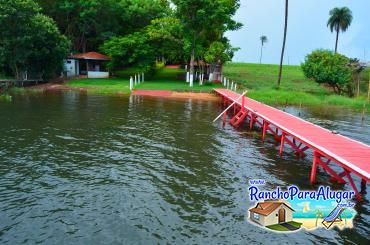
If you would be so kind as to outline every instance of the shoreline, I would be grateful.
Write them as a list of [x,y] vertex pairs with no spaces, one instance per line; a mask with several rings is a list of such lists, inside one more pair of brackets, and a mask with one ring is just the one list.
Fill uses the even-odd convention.
[[193,99],[211,101],[216,101],[220,98],[211,92],[193,91],[184,91],[158,90],[146,90],[140,89],[134,90],[130,93],[103,93],[97,92],[90,88],[82,87],[78,87],[70,86],[65,83],[47,83],[45,84],[37,85],[29,87],[19,88],[24,91],[41,92],[39,93],[48,92],[60,92],[71,91],[90,94],[91,95],[114,96],[132,96],[130,95],[139,96],[158,97],[174,99]]
[[[25,91],[38,92],[49,92],[72,91],[93,95],[112,96],[124,96],[137,95],[161,97],[169,98],[186,99],[192,98],[193,99],[208,100],[212,101],[217,99],[217,96],[212,95],[211,91],[193,90],[155,90],[138,89],[131,92],[127,91],[128,88],[124,89],[121,91],[115,91],[111,89],[108,91],[104,91],[105,87],[72,86],[67,84],[69,82],[54,82],[22,88],[19,88],[19,92]],[[362,112],[363,116],[366,117],[370,114],[370,103],[366,103],[364,108],[364,101],[357,101],[357,104],[350,104],[344,105],[335,103],[336,95],[330,95],[325,99],[321,99],[317,96],[301,92],[296,92],[299,96],[298,97],[292,96],[295,92],[289,93],[287,96],[286,91],[263,91],[264,90],[256,91],[251,90],[247,96],[262,103],[278,108],[279,107],[285,107],[289,106],[298,107],[314,107],[327,110],[338,109],[345,109],[358,112]],[[162,94],[142,94],[137,94],[137,91],[145,91],[162,91]],[[347,100],[354,100],[350,98],[344,98]]]

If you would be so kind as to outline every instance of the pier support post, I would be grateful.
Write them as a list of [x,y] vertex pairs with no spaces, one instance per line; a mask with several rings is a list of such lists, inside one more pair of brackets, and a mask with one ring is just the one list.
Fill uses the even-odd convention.
[[311,185],[315,184],[316,180],[316,179],[317,163],[319,155],[317,152],[314,152],[314,155],[312,168],[311,172],[310,181]]
[[266,135],[267,126],[269,125],[267,123],[264,119],[263,123],[263,127],[262,142],[264,143]]
[[284,148],[285,138],[286,137],[284,133],[282,133],[281,140],[280,149],[279,153],[280,157],[282,156]]
[[251,112],[250,125],[250,129],[252,129],[254,124],[255,115]]
[[349,181],[349,182],[353,189],[355,193],[358,200],[361,201],[363,200],[361,195],[358,190],[352,178],[351,173],[351,172],[345,169],[344,170],[346,174],[346,176]]
[[366,181],[367,180],[363,179],[361,181],[361,192],[364,192],[366,189]]

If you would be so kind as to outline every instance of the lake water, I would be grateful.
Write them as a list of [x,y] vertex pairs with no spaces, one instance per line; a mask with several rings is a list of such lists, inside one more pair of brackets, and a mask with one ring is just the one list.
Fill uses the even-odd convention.
[[[247,211],[251,204],[248,199],[248,180],[256,178],[267,180],[266,188],[285,187],[294,184],[310,190],[309,177],[312,159],[299,160],[288,150],[282,158],[278,157],[278,146],[271,137],[262,145],[260,132],[243,129],[236,130],[228,125],[224,130],[219,123],[211,123],[221,110],[219,103],[190,99],[179,100],[144,97],[107,97],[91,96],[75,93],[50,94],[15,97],[12,103],[0,103],[0,244],[7,244],[175,244],[247,244],[251,243],[276,244],[309,244],[313,243],[330,244],[342,243],[355,244],[369,244],[370,193],[365,194],[365,201],[357,206],[353,229],[333,230],[300,231],[292,234],[278,234],[263,230],[246,221]],[[370,129],[368,121],[361,124],[361,114],[342,110],[327,110],[286,108],[286,110],[325,127],[370,144]],[[328,184],[328,176],[319,170],[318,180]]]

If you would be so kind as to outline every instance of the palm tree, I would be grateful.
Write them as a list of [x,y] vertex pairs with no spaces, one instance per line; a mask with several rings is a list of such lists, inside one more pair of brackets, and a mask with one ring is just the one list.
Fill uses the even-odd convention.
[[264,44],[268,42],[268,40],[267,36],[263,35],[260,37],[261,44],[261,48],[260,61],[260,65],[262,61],[263,48]]
[[330,11],[330,17],[326,25],[330,28],[331,32],[336,31],[335,53],[337,53],[338,41],[339,33],[340,31],[345,32],[351,24],[353,18],[352,13],[350,9],[346,7],[341,7],[343,8],[335,8]]
[[280,87],[282,72],[282,68],[284,55],[285,49],[286,39],[287,33],[288,15],[288,9],[289,5],[288,0],[286,0],[285,3],[285,18],[284,35],[283,44],[281,54],[280,65],[279,69],[278,84],[278,88]]
[[319,209],[317,209],[315,213],[316,215],[316,226],[315,224],[316,228],[318,224],[318,219],[321,218],[322,220],[323,216],[323,212]]

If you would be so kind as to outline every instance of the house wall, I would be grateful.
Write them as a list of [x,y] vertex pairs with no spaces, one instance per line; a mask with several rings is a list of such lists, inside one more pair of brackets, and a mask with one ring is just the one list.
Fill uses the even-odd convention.
[[67,77],[73,77],[78,76],[79,72],[78,71],[78,64],[76,60],[72,59],[66,59],[64,62],[64,66]]
[[277,224],[279,223],[279,218],[278,214],[280,209],[281,208],[285,209],[285,222],[288,222],[293,220],[293,211],[285,206],[286,205],[281,204],[278,208],[273,211],[270,215],[266,216],[265,217],[264,221],[266,222],[264,224],[265,226]]
[[92,71],[88,71],[88,78],[109,78],[109,72],[100,72]]
[[254,218],[254,214],[253,212],[249,212],[249,218],[253,221],[263,226],[265,226],[265,216],[261,215],[259,215],[259,219],[258,220]]

